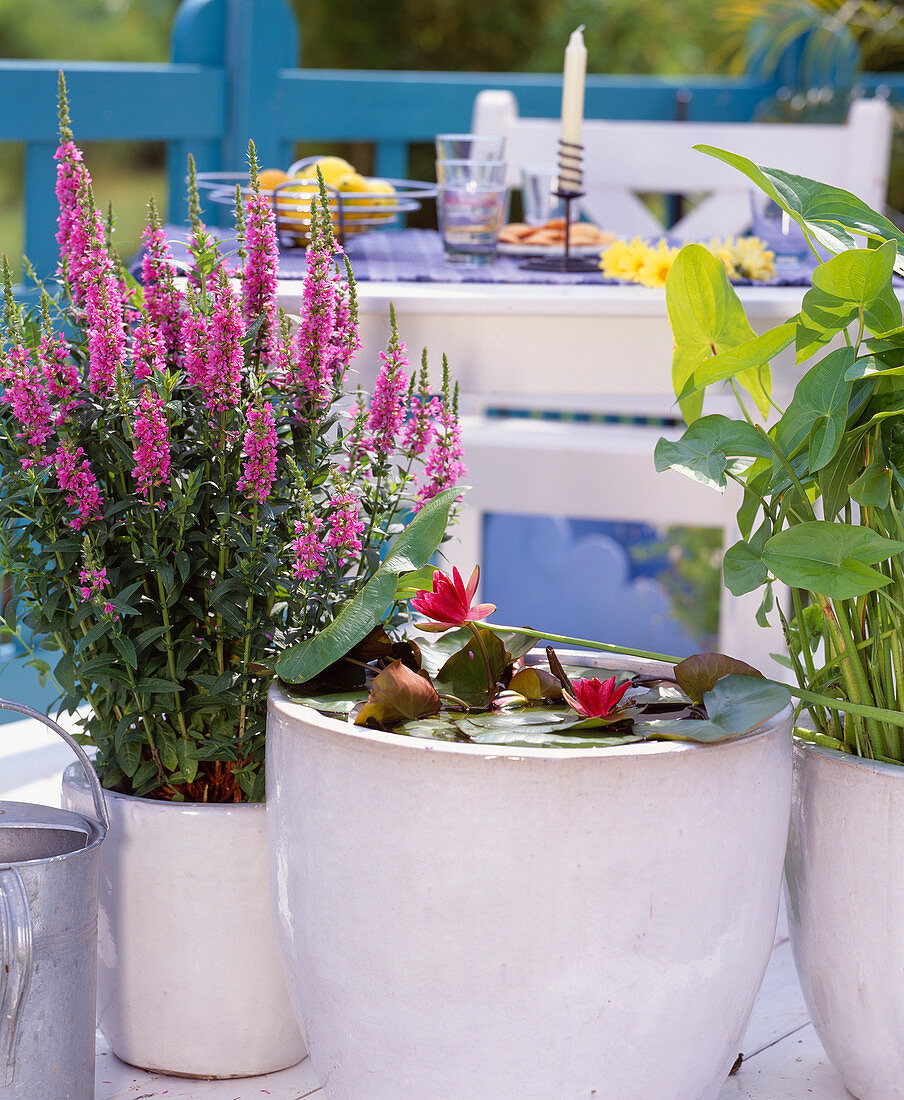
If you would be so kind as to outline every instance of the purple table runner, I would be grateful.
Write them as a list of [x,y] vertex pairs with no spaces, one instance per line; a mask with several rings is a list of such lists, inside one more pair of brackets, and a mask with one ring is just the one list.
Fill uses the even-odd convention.
[[[352,238],[348,243],[347,252],[357,281],[505,284],[619,285],[618,281],[606,277],[600,272],[570,274],[544,271],[526,271],[521,266],[525,258],[499,255],[492,264],[482,268],[465,268],[445,263],[439,233],[428,229],[405,229],[396,231],[379,231]],[[782,261],[775,278],[767,281],[736,280],[734,285],[793,286],[809,286],[813,267],[813,262],[788,262]],[[305,251],[300,248],[280,248],[279,277],[287,279],[302,279],[305,273]],[[186,261],[187,257],[186,240],[189,232],[186,228],[170,225],[166,227],[176,260]],[[235,235],[231,229],[211,228],[211,232],[222,242],[224,254],[235,252]]]

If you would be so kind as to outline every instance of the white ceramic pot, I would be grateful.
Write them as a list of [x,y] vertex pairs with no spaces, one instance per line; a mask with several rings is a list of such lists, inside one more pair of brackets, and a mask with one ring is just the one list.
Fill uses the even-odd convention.
[[901,857],[901,828],[904,821],[904,769],[795,740],[792,815],[786,871],[789,928],[793,952],[807,1006],[821,1042],[848,1090],[860,1100],[897,1100],[904,1097],[904,864]]
[[[273,932],[267,888],[266,812],[264,804],[178,804],[106,793],[111,822],[99,860],[98,1024],[114,1053],[125,1062],[151,1070],[199,1078],[250,1076],[284,1068],[300,1061],[306,1053],[288,997]],[[90,805],[90,793],[82,773],[73,766],[64,773],[63,806],[82,812]]]
[[716,746],[652,743],[609,749],[516,749],[416,739],[352,726],[290,702],[275,688],[269,696],[267,763],[272,896],[289,988],[313,1062],[328,1096],[347,1100],[545,1100],[596,1096],[602,1100],[709,1100],[717,1095],[734,1061],[773,945],[790,803],[790,709],[761,734]]

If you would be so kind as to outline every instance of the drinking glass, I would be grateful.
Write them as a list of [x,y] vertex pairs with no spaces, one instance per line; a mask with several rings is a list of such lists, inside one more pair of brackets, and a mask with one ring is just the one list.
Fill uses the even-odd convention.
[[[521,172],[523,220],[530,225],[544,225],[552,219],[565,217],[566,202],[555,193],[558,186],[558,171],[553,165],[524,167]],[[578,221],[579,213],[577,203],[572,202],[571,207],[571,221]]]
[[443,243],[446,262],[467,266],[482,266],[492,262],[495,256],[506,203],[505,163],[500,161],[486,161],[456,158],[437,160],[437,208],[439,228]]
[[463,159],[487,161],[500,161],[504,160],[505,144],[505,137],[497,135],[473,134],[462,133],[458,134],[438,134],[435,139],[437,160],[459,160]]

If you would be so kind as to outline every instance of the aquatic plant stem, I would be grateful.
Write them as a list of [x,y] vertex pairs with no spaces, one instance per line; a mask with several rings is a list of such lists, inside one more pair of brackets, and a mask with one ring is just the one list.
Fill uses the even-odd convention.
[[569,645],[622,655],[635,657],[668,663],[674,665],[685,659],[679,656],[668,655],[590,640],[558,635],[529,628],[495,624],[484,624],[496,632],[508,632]]

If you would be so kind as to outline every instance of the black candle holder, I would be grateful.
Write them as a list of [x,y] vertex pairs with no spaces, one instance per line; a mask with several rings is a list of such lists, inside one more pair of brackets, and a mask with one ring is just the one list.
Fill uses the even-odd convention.
[[582,181],[582,145],[564,142],[559,140],[559,164],[558,185],[553,194],[565,202],[564,246],[562,255],[535,257],[520,265],[523,270],[544,271],[566,273],[587,273],[599,270],[599,260],[570,256],[571,204],[585,194],[580,188]]

